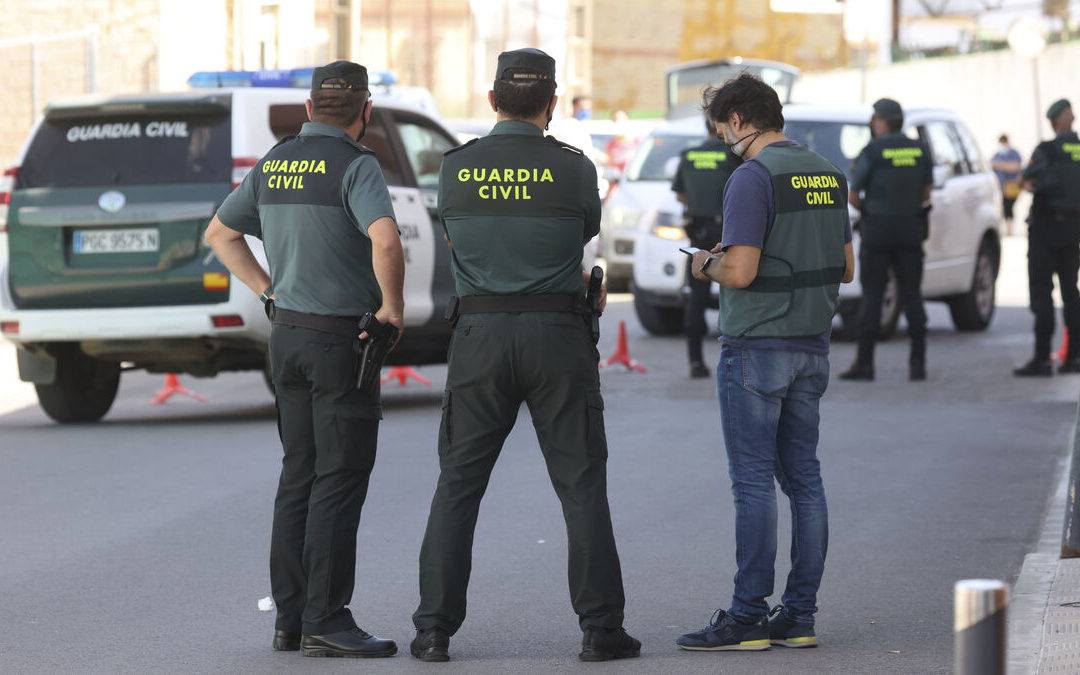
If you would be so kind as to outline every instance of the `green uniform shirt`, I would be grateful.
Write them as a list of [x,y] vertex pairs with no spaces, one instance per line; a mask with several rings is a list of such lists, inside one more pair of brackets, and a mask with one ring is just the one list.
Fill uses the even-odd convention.
[[458,296],[584,293],[585,287],[581,267],[584,243],[598,233],[601,208],[594,165],[578,150],[549,137],[531,122],[503,121],[496,124],[490,134],[447,152],[440,171],[438,209],[452,245],[452,270]]
[[728,159],[726,143],[716,138],[710,138],[700,145],[687,149],[680,154],[680,159],[671,188],[674,192],[685,195],[687,210],[692,217],[699,218],[723,217],[723,193],[725,185],[735,167]]
[[865,191],[862,210],[865,216],[862,226],[863,243],[870,245],[919,245],[925,238],[927,233],[925,217],[922,212],[923,190],[933,184],[933,164],[929,150],[919,141],[911,139],[899,132],[890,132],[871,141],[859,154],[852,173],[851,186],[852,191]]
[[366,230],[379,217],[395,218],[389,194],[374,153],[356,142],[338,127],[307,121],[298,136],[273,148],[252,170],[218,210],[218,218],[230,229],[263,239],[277,307],[317,315],[358,316],[381,307],[381,293],[371,265],[371,243]]
[[1080,139],[1075,131],[1068,130],[1059,133],[1053,140],[1040,143],[1033,153],[1029,165],[1024,169],[1023,178],[1036,181],[1036,190],[1033,197],[1032,211],[1040,214],[1046,210],[1063,210],[1069,212],[1080,212]]

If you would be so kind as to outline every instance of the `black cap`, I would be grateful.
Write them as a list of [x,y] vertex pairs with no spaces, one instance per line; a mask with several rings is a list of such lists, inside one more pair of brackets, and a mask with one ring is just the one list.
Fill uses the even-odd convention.
[[895,100],[887,98],[881,98],[872,105],[875,112],[880,115],[902,115],[903,113],[901,105]]
[[1066,99],[1063,98],[1056,101],[1050,105],[1046,113],[1046,118],[1051,121],[1055,120],[1064,110],[1071,107],[1070,102]]
[[541,50],[530,48],[521,49],[503,52],[499,55],[495,79],[522,82],[526,83],[539,80],[554,79],[555,75],[555,62],[553,58]]
[[[339,60],[323,66],[314,68],[311,86],[312,91],[324,89],[368,90],[368,77],[367,70],[364,66],[345,60]],[[342,83],[326,83],[331,79],[342,79]]]

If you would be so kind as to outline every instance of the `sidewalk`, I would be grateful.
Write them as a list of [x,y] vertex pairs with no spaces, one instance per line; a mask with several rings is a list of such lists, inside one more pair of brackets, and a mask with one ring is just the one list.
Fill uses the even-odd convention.
[[1008,609],[1007,656],[1008,673],[1012,675],[1026,675],[1034,673],[1080,673],[1080,559],[1060,559],[1060,555],[1069,485],[1069,457],[1065,457],[1060,468],[1061,477],[1054,495],[1035,550],[1027,555],[1012,593]]

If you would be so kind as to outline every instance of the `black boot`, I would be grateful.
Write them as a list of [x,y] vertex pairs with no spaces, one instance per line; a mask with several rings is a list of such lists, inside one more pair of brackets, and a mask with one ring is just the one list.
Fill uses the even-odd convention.
[[856,360],[849,369],[840,373],[839,377],[844,380],[865,381],[874,381],[874,375],[873,360],[874,344],[872,341],[859,341]]
[[688,338],[688,350],[690,377],[695,379],[700,378],[707,378],[711,374],[708,368],[704,363],[703,358],[702,347],[700,338]]
[[912,381],[922,381],[926,379],[925,353],[926,349],[925,338],[921,337],[917,338],[912,338],[909,360],[909,379]]
[[1048,377],[1052,376],[1052,367],[1049,359],[1044,359],[1034,358],[1022,366],[1014,369],[1013,374],[1019,377]]

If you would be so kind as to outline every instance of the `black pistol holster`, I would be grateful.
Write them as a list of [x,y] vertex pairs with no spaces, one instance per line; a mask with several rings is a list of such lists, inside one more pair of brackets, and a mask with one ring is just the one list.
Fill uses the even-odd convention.
[[368,312],[360,320],[358,326],[359,332],[367,332],[368,336],[357,343],[358,363],[358,388],[362,391],[372,391],[380,375],[381,369],[388,354],[396,343],[398,336],[398,329],[390,323],[381,324],[372,313]]
[[599,319],[602,313],[600,302],[604,272],[602,268],[598,266],[594,266],[591,272],[587,287],[586,302],[590,323],[591,334],[594,345],[598,343],[600,332]]

